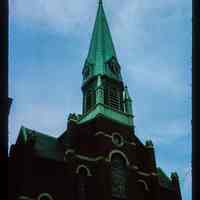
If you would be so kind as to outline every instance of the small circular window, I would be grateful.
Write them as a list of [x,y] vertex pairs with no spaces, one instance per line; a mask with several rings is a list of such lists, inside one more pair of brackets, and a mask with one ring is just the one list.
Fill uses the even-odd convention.
[[122,136],[120,134],[116,133],[114,133],[112,137],[112,140],[113,144],[114,144],[119,147],[123,146],[124,142]]

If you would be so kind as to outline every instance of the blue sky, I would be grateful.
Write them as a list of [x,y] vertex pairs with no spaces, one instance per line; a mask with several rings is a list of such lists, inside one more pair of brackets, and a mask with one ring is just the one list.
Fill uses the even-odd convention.
[[[191,173],[190,169],[191,157],[191,87],[191,8],[192,2],[188,0],[156,0],[152,1],[138,0],[104,0],[104,8],[114,43],[119,62],[122,68],[123,81],[128,85],[129,91],[133,99],[134,120],[137,135],[143,142],[148,139],[152,139],[155,145],[157,165],[163,168],[167,175],[172,171],[178,171],[180,177],[183,200],[191,200]],[[87,55],[97,9],[97,0],[56,0],[38,0],[32,1],[20,0],[10,2],[10,70],[9,74],[10,95],[13,99],[10,115],[10,144],[14,144],[21,125],[58,137],[66,129],[67,117],[70,112],[81,113],[82,97],[81,89],[82,77],[81,73],[85,59]]]

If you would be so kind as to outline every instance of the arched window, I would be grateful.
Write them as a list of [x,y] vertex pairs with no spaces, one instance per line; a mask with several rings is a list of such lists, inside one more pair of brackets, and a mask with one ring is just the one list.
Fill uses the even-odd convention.
[[85,167],[80,167],[78,171],[78,179],[77,190],[78,200],[86,200],[87,198],[86,199],[87,191],[87,184],[86,180],[88,179],[86,179],[88,174],[87,169],[83,168]]
[[111,166],[112,190],[112,196],[114,197],[123,198],[127,198],[127,171],[126,162],[125,160],[120,154],[116,153],[112,155],[111,162]]
[[147,195],[148,189],[149,191],[148,186],[144,180],[138,180],[137,182],[137,186],[139,194],[140,200],[145,200]]

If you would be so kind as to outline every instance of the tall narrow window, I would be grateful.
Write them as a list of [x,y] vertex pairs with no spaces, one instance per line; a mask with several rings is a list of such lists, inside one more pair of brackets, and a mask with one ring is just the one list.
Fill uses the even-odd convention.
[[92,95],[90,90],[88,93],[87,91],[86,98],[86,111],[87,111],[91,108],[92,102]]
[[112,196],[118,198],[122,198],[126,199],[127,197],[127,170],[126,163],[123,157],[119,154],[115,154],[112,156],[111,163],[111,168],[112,186]]
[[78,189],[77,193],[78,197],[78,200],[84,200],[88,199],[86,197],[87,190],[87,186],[86,183],[87,173],[86,169],[82,168],[80,168],[78,175],[78,185],[77,183]]
[[89,90],[86,95],[86,112],[90,109],[95,105],[95,93],[90,90]]
[[137,185],[140,199],[143,200],[145,200],[147,195],[147,189],[146,191],[145,186],[143,182],[138,182]]

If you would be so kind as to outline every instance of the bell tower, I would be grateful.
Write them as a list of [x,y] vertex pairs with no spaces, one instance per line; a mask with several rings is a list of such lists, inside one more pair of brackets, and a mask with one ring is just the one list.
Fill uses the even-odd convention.
[[85,122],[94,118],[98,115],[101,115],[105,117],[118,122],[129,126],[133,126],[133,122],[132,101],[128,93],[127,86],[124,85],[121,74],[121,67],[118,61],[111,35],[105,15],[102,0],[99,1],[98,9],[89,50],[83,69],[82,73],[83,77],[82,89],[83,95],[83,115],[80,120],[79,123]]

